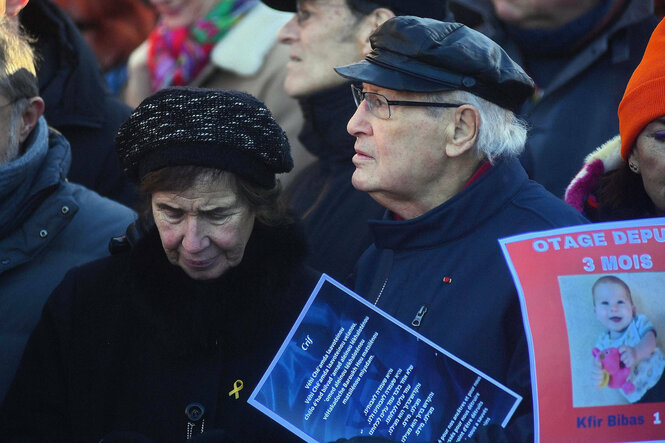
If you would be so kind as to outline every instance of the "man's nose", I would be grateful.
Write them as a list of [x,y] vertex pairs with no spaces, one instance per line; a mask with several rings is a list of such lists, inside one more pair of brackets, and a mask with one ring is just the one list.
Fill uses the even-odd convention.
[[297,22],[297,16],[294,15],[290,20],[281,27],[278,33],[278,42],[285,44],[290,44],[299,38],[300,27]]
[[351,136],[357,137],[360,135],[372,135],[372,129],[366,117],[369,115],[369,110],[367,102],[364,99],[359,105],[347,125],[347,131]]

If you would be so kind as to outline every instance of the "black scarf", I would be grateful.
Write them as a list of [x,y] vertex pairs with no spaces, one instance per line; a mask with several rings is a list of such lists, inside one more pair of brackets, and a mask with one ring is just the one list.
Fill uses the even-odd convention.
[[216,279],[204,281],[193,280],[179,267],[171,264],[164,253],[157,229],[153,228],[136,244],[131,253],[131,271],[128,276],[131,296],[128,300],[128,316],[126,324],[133,329],[132,334],[145,345],[168,355],[190,359],[205,356],[222,341],[226,348],[242,345],[254,336],[265,333],[266,319],[278,312],[281,301],[278,293],[287,290],[295,272],[301,272],[301,262],[305,252],[304,239],[294,225],[274,228],[255,222],[255,226],[248,242],[242,262]]

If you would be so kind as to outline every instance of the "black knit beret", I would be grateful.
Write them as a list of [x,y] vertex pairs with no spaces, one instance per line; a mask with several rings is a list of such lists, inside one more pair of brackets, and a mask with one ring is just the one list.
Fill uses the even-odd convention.
[[117,152],[124,169],[129,178],[138,183],[147,173],[169,166],[192,165],[219,169],[231,172],[250,180],[266,188],[272,188],[275,184],[275,174],[291,171],[293,165],[288,140],[284,132],[263,103],[249,94],[237,91],[184,87],[170,87],[159,91],[144,100],[121,126],[115,138]]

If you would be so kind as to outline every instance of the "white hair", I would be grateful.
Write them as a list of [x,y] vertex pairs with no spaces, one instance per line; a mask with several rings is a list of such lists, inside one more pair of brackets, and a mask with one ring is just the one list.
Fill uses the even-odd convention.
[[7,142],[5,151],[0,150],[0,166],[15,160],[19,156],[20,148],[18,129],[19,120],[27,102],[27,99],[21,99],[16,102],[11,104],[10,120],[9,125],[9,132],[6,134]]
[[480,125],[478,129],[478,136],[474,147],[479,157],[486,158],[491,162],[501,157],[517,156],[523,151],[527,136],[527,123],[516,116],[513,112],[466,91],[456,90],[429,94],[430,99],[437,102],[448,102],[469,104],[475,107],[480,115]]

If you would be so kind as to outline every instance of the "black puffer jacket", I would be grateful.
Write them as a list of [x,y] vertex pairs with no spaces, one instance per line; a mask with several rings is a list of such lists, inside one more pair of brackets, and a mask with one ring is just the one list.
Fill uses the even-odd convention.
[[[71,271],[47,302],[41,319],[29,342],[16,378],[0,413],[0,434],[12,441],[125,441],[131,435],[154,441],[181,441],[208,431],[208,442],[228,439],[244,441],[294,441],[294,436],[247,403],[247,399],[279,348],[316,283],[316,275],[301,265],[304,248],[303,240],[293,227],[267,228],[257,223],[249,240],[242,263],[213,281],[195,281],[167,261],[156,229],[141,239],[131,251],[97,261]],[[231,393],[241,385],[237,398]]]

